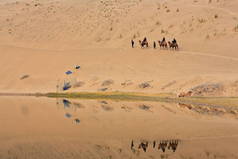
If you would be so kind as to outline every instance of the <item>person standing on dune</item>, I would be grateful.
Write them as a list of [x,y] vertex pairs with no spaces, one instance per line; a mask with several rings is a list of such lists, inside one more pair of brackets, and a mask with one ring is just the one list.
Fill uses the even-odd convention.
[[155,50],[156,48],[156,42],[154,40],[153,46]]
[[134,40],[131,40],[131,43],[133,49],[134,47]]

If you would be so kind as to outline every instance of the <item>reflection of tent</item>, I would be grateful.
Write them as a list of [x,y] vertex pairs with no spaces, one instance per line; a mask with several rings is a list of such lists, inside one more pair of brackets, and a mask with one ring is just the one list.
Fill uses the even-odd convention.
[[65,115],[66,118],[71,118],[73,116],[71,114],[67,113]]
[[65,72],[65,74],[69,75],[73,73],[72,71],[69,71]]
[[65,108],[69,107],[67,108],[69,108],[71,104],[71,102],[65,99],[63,99],[63,103]]

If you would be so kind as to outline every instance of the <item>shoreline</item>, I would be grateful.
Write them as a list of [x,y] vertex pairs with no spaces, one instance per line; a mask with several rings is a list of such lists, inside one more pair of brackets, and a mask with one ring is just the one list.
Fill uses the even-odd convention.
[[50,92],[48,93],[0,93],[0,96],[30,96],[39,97],[58,98],[79,99],[96,99],[107,100],[128,101],[145,101],[158,102],[179,103],[195,105],[212,106],[221,106],[230,107],[234,106],[238,107],[238,97],[205,97],[201,96],[185,97],[178,97],[174,94],[170,93],[163,93],[151,94],[147,93],[127,92],[76,92],[58,93],[54,93]]

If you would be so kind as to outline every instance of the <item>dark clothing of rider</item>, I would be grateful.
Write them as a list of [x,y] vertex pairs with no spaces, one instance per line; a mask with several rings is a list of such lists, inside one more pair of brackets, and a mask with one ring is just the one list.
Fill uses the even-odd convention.
[[132,39],[131,42],[132,48],[134,48],[134,41]]
[[143,41],[143,42],[147,42],[147,38],[145,37]]
[[172,42],[174,44],[178,43],[177,42],[175,38],[174,38]]
[[163,37],[162,42],[165,42],[165,37]]

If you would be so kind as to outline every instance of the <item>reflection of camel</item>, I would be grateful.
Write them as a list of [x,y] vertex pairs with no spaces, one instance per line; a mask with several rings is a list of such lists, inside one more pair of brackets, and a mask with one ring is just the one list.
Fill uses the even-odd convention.
[[[177,140],[161,140],[158,145],[158,150],[160,150],[161,148],[162,152],[165,152],[167,148],[169,150],[171,149],[174,153],[177,149],[177,145],[178,147],[179,140],[175,139]],[[147,151],[149,144],[149,142],[147,141],[145,142],[140,142],[139,147],[138,145],[138,149],[142,149],[145,153]],[[132,139],[131,146],[131,150],[134,152],[136,152],[136,149],[133,147],[135,147],[134,142]],[[156,146],[156,141],[154,140],[152,144],[153,144],[152,147],[155,148]]]
[[131,145],[131,149],[133,149],[134,145],[134,143],[132,139]]
[[145,142],[141,142],[138,148],[139,149],[141,149],[142,148],[145,153],[148,147],[148,142],[144,143]]
[[169,142],[169,144],[168,149],[172,148],[173,152],[175,152],[177,148],[178,144],[178,140],[173,140]]
[[158,149],[162,149],[162,150],[164,153],[167,147],[168,141],[165,140],[164,142],[164,140],[160,142],[158,148]]
[[153,141],[153,147],[154,149],[156,145],[156,141]]

